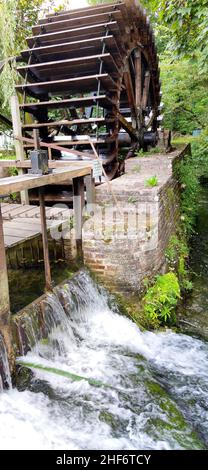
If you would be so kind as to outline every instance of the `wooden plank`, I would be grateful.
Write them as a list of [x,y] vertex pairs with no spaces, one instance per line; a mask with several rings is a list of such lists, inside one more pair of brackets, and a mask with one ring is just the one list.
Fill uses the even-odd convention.
[[16,236],[19,240],[20,238],[23,240],[27,239],[27,237],[30,237],[41,232],[41,227],[39,223],[39,229],[38,227],[36,231],[35,228],[28,230],[22,227],[22,226],[18,228],[19,227],[10,227],[12,228],[6,227],[4,225],[4,236],[10,236],[14,237]]
[[79,16],[84,15],[87,13],[88,15],[93,14],[99,12],[99,13],[103,13],[107,11],[109,11],[109,9],[120,9],[121,5],[125,5],[124,4],[118,3],[114,3],[116,4],[99,5],[95,5],[92,7],[87,6],[89,7],[79,9],[75,9],[68,11],[61,11],[54,14],[52,14],[46,15],[46,18],[42,19],[39,20],[39,24],[43,24],[49,22],[57,21],[57,19],[72,18],[75,16],[75,18],[78,14]]
[[8,236],[9,235],[5,236],[5,240],[4,244],[7,249],[13,246],[22,242],[22,237]]
[[[69,170],[73,164],[73,168],[79,167],[78,168],[86,167],[86,161],[81,161],[79,160],[71,162],[70,160],[51,160],[53,161],[49,161],[49,168],[52,169],[69,168]],[[27,159],[22,162],[15,160],[0,160],[0,169],[1,167],[5,168],[9,167],[26,168],[28,169],[31,168],[31,163],[30,159]],[[89,161],[88,163],[87,161],[87,166],[91,168],[93,166],[93,162]],[[7,205],[10,206],[10,204]]]
[[98,73],[99,73],[100,61],[103,60],[103,66],[104,72],[108,73],[114,77],[119,76],[120,74],[118,67],[110,53],[103,54],[98,54],[90,56],[78,57],[68,59],[61,60],[57,60],[50,62],[43,62],[39,64],[34,64],[27,66],[23,66],[16,69],[21,75],[24,78],[28,77],[28,81],[32,83],[32,82],[48,80],[50,76],[54,80],[66,78],[74,77],[75,74],[80,76],[86,73],[86,65],[89,76]]
[[106,32],[106,28],[109,28],[110,32],[118,31],[118,26],[116,21],[107,21],[109,22],[101,23],[96,25],[92,25],[86,26],[70,29],[63,30],[51,33],[41,34],[34,36],[26,38],[28,44],[31,49],[34,44],[38,43],[43,45],[52,41],[66,40],[66,38],[70,38],[71,40],[76,37],[77,39],[83,35],[87,40],[86,33],[88,32],[91,38],[93,33],[98,34]]
[[[17,95],[13,95],[11,98],[11,109],[13,128],[13,133],[19,138],[23,137],[22,136],[21,119],[20,117],[19,104]],[[23,161],[25,157],[24,156],[24,150],[22,141],[20,140],[15,139],[15,151],[17,159],[21,161]],[[28,193],[27,191],[22,191],[20,195],[22,203],[29,204]],[[20,169],[19,172],[20,175],[24,173],[24,170]]]
[[32,112],[46,107],[49,109],[61,109],[73,107],[86,107],[96,105],[99,101],[99,105],[106,108],[111,108],[114,103],[110,98],[105,95],[101,95],[97,96],[93,95],[86,97],[80,97],[61,100],[57,100],[43,101],[35,103],[24,103],[19,105],[20,109],[24,109],[28,112]]
[[76,167],[69,169],[65,170],[65,169],[56,170],[52,173],[47,175],[36,176],[32,175],[24,175],[12,177],[2,178],[0,180],[0,194],[10,193],[13,192],[17,192],[26,189],[31,189],[37,187],[41,187],[53,183],[59,184],[67,178],[72,178],[81,176],[85,176],[91,173],[91,166],[80,167],[80,168]]
[[112,10],[106,13],[98,13],[94,15],[89,15],[68,19],[62,19],[55,22],[49,22],[42,25],[37,25],[32,27],[32,31],[34,35],[37,35],[45,33],[54,32],[73,28],[75,26],[80,27],[88,25],[97,25],[100,23],[104,23],[110,21],[108,20],[113,20],[117,21],[122,18],[121,14],[119,10]]
[[103,87],[109,91],[117,90],[117,85],[110,75],[106,73],[102,74],[98,74],[78,77],[60,80],[48,81],[37,83],[30,83],[18,85],[14,88],[18,91],[22,93],[25,91],[33,97],[37,97],[38,95],[42,95],[47,92],[60,94],[65,91],[86,92],[86,88],[88,92],[97,90],[97,81],[100,80]]
[[92,123],[104,124],[108,122],[113,122],[116,120],[112,118],[108,119],[102,118],[90,118],[88,119],[79,119],[71,120],[71,121],[66,119],[64,120],[47,122],[43,123],[39,123],[35,122],[31,124],[28,124],[22,125],[22,128],[27,130],[32,129],[36,129],[44,127],[52,127],[61,126],[63,125],[70,126],[82,124],[94,124]]
[[62,55],[67,53],[71,53],[80,51],[87,52],[88,49],[93,50],[97,50],[104,42],[107,44],[111,51],[115,49],[116,44],[115,39],[113,35],[106,36],[99,36],[92,38],[87,39],[83,39],[76,41],[72,41],[64,42],[60,44],[54,44],[46,46],[33,47],[32,49],[26,49],[21,52],[21,55],[26,62],[29,58],[32,52],[33,56],[34,55],[39,57],[50,58],[51,55],[55,55],[61,53]]
[[150,80],[151,76],[149,71],[148,70],[145,74],[144,87],[143,86],[142,103],[142,109],[145,109],[147,105],[148,101],[149,94]]
[[138,49],[134,52],[135,60],[135,96],[136,106],[140,111],[141,107],[142,89],[142,68],[141,53],[140,49]]

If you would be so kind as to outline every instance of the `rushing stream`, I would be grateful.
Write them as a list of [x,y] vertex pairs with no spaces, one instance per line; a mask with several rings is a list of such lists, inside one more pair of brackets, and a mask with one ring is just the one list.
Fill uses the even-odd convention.
[[[51,331],[48,340],[37,341],[35,330],[30,328],[32,349],[22,361],[45,367],[48,370],[21,368],[17,389],[12,389],[8,371],[8,365],[3,342],[0,336],[0,368],[4,370],[3,380],[11,387],[0,394],[0,449],[167,449],[194,449],[207,448],[208,444],[208,343],[200,338],[208,338],[207,306],[208,244],[208,189],[202,191],[198,226],[199,232],[195,239],[192,260],[195,275],[193,295],[187,302],[186,311],[180,316],[183,326],[195,337],[170,331],[157,333],[143,332],[129,319],[119,314],[106,292],[95,284],[88,274],[84,271],[66,284],[57,294],[48,296],[47,328]],[[76,374],[80,380],[71,379],[69,374]],[[0,390],[2,390],[2,380],[0,380]],[[86,379],[93,379],[93,383]]]
[[91,385],[87,380],[75,381],[45,370],[34,369],[26,385],[16,389],[5,391],[0,395],[0,449],[155,449],[198,449],[208,444],[208,416],[206,398],[208,387],[207,363],[208,359],[208,346],[203,341],[169,331],[165,333],[142,332],[132,321],[118,313],[110,304],[110,300],[105,291],[96,286],[87,273],[83,272],[72,282],[64,287],[62,293],[62,303],[52,294],[48,299],[50,313],[48,320],[52,328],[49,340],[37,342],[31,351],[21,360],[62,370],[102,382],[102,386]]

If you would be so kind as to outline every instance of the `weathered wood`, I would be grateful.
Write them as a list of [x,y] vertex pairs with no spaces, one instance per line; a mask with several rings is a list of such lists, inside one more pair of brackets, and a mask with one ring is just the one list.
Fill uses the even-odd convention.
[[44,101],[40,102],[32,103],[26,103],[20,104],[20,109],[23,109],[28,112],[34,112],[41,108],[46,107],[49,109],[61,109],[73,107],[80,107],[96,105],[98,103],[105,108],[111,108],[114,103],[110,98],[104,95],[97,96],[94,95],[86,97],[80,97],[62,100],[57,101],[57,100]]
[[[38,78],[44,77],[44,73],[47,75],[48,72],[53,72],[54,80],[57,74],[59,76],[63,73],[68,76],[72,72],[80,73],[81,69],[86,70],[86,66],[92,68],[96,68],[101,60],[109,67],[109,72],[119,72],[116,64],[113,58],[110,53],[106,53],[102,54],[99,54],[82,57],[76,57],[68,59],[45,62],[18,67],[17,70],[24,78],[27,75],[28,71],[32,71]],[[96,73],[96,69],[94,72]]]
[[23,129],[30,129],[46,127],[53,127],[66,125],[67,126],[71,126],[81,124],[95,124],[93,123],[104,124],[110,122],[114,122],[114,118],[109,119],[101,118],[91,118],[87,119],[81,119],[67,120],[67,119],[60,121],[56,121],[41,123],[37,123],[27,124],[22,126]]
[[[120,139],[120,129],[126,130],[131,148],[144,147],[143,133],[147,127],[153,132],[158,128],[157,116],[159,101],[159,74],[157,54],[152,30],[145,13],[136,0],[125,0],[115,4],[100,5],[98,11],[92,7],[66,13],[55,14],[39,22],[33,29],[35,36],[27,39],[30,48],[22,52],[23,59],[28,61],[27,65],[18,68],[19,73],[26,77],[25,83],[16,87],[18,91],[35,98],[32,103],[24,102],[20,108],[34,116],[35,124],[25,122],[23,129],[28,132],[35,128],[40,128],[41,141],[47,141],[43,134],[52,139],[60,133],[70,136],[63,144],[69,154],[71,145],[80,146],[85,153],[85,158],[95,158],[87,142],[76,142],[77,134],[91,133],[109,177],[114,176],[117,162],[123,172],[123,164],[118,161],[119,146],[124,145],[124,140]],[[52,122],[50,109],[59,109],[56,121]],[[106,128],[106,135],[114,138],[104,141],[101,137],[104,124]],[[149,114],[151,118],[148,123],[145,114]],[[106,95],[105,99],[98,99],[99,95]],[[141,107],[148,102],[148,110]],[[51,157],[59,156],[54,150]],[[31,147],[24,145],[26,153]],[[97,126],[89,126],[93,121]],[[46,109],[46,116],[42,115]],[[144,92],[142,97],[142,87]]]
[[69,29],[75,26],[81,26],[80,27],[88,25],[96,25],[96,26],[100,23],[108,22],[110,16],[114,20],[118,20],[121,16],[120,11],[112,10],[106,13],[98,13],[94,15],[88,15],[80,17],[78,16],[75,18],[60,20],[53,22],[49,22],[42,25],[37,25],[32,28],[34,35],[40,34],[43,32],[47,33],[59,30],[59,31]]
[[95,204],[95,181],[93,177],[93,173],[91,171],[91,174],[86,176],[84,179],[86,190],[87,209],[87,212],[90,213],[92,209],[93,204]]
[[[104,12],[108,10],[109,10],[109,4],[105,5],[106,4],[102,5],[98,4],[98,5],[83,7],[85,8],[79,8],[71,10],[67,10],[56,12],[56,14],[47,14],[45,19],[40,20],[40,24],[44,24],[44,22],[52,21],[56,21],[58,19],[56,18],[61,18],[66,16],[70,18],[76,16],[77,16],[77,14],[81,15],[89,14],[93,14],[99,12]],[[124,2],[115,2],[111,8],[115,9],[125,4]]]
[[131,77],[131,75],[128,63],[127,62],[125,66],[124,77],[124,81],[126,89],[128,100],[129,104],[131,109],[132,115],[135,119],[136,115],[135,100],[135,96],[134,89]]
[[140,109],[139,110],[141,109],[142,89],[142,67],[141,52],[138,48],[134,53],[135,59],[135,95],[136,107]]
[[77,178],[73,178],[73,201],[74,219],[75,237],[76,241],[77,253],[77,257],[80,261],[82,258],[82,232],[83,220],[84,198],[84,178],[82,177],[75,177]]
[[[11,110],[13,127],[13,131],[16,136],[20,138],[22,137],[21,121],[19,109],[19,104],[17,95],[13,95],[11,98]],[[21,161],[24,161],[24,150],[22,141],[20,140],[15,139],[14,144],[15,142],[15,151],[17,159]],[[25,204],[29,204],[28,192],[26,191],[22,191],[21,194],[21,202]],[[19,175],[20,175],[24,174],[24,170],[20,169],[19,171]]]
[[4,340],[8,356],[10,367],[12,373],[14,366],[14,354],[12,344],[12,337],[10,325],[10,304],[9,293],[8,276],[7,269],[6,256],[4,244],[3,225],[3,220],[1,210],[1,204],[0,207],[0,332]]
[[45,208],[44,193],[44,189],[40,187],[39,192],[40,213],[41,225],[42,238],[43,246],[44,265],[45,273],[45,287],[47,291],[52,289],[52,283],[51,272],[49,254],[48,236],[47,233],[46,213]]
[[54,183],[58,184],[67,179],[67,178],[71,179],[77,177],[85,176],[91,173],[91,166],[86,165],[85,167],[79,166],[81,167],[71,165],[69,169],[56,170],[51,174],[38,176],[30,175],[24,175],[5,178],[0,178],[0,194],[9,194],[13,192],[23,191],[21,190],[36,188],[44,186],[50,184]]
[[137,140],[138,136],[137,130],[131,126],[133,125],[125,119],[121,114],[122,113],[117,112],[116,114],[120,123],[125,130],[129,133],[129,135]]
[[145,74],[144,86],[143,90],[142,99],[142,109],[145,109],[147,105],[148,101],[149,92],[150,82],[150,73],[148,70]]
[[[86,168],[86,162],[87,161],[74,161],[72,162],[68,160],[51,160],[53,161],[49,161],[49,168],[52,169],[60,169],[67,168],[71,169],[73,163],[73,169],[79,168],[78,169],[78,170],[83,167]],[[0,168],[7,168],[11,167],[22,168],[28,169],[31,168],[31,161],[32,160],[28,159],[21,162],[17,160],[0,160]],[[92,169],[93,163],[94,162],[90,161],[88,162],[87,163],[87,167]]]
[[26,38],[28,45],[32,48],[37,41],[42,44],[49,43],[52,41],[56,41],[56,44],[60,40],[65,40],[67,38],[71,39],[85,36],[86,37],[88,32],[92,38],[94,32],[95,35],[105,33],[106,27],[110,28],[111,32],[118,30],[118,26],[116,21],[109,21],[101,24],[85,26],[71,29],[63,30],[45,34],[40,34],[36,36]]
[[[77,40],[77,41],[64,42],[60,44],[56,44],[45,46],[33,47],[32,53],[35,57],[38,53],[38,56],[47,60],[52,56],[56,56],[60,51],[62,56],[66,53],[77,53],[78,55],[85,51],[89,49],[92,52],[100,52],[101,44],[102,46],[103,41],[110,47],[111,51],[117,50],[117,47],[115,39],[112,34],[108,36],[98,36],[93,38],[89,38],[86,43],[86,39]],[[26,49],[21,52],[21,55],[25,61],[28,60],[31,53],[31,49]]]
[[20,85],[16,85],[16,90],[23,93],[25,89],[29,95],[36,97],[45,93],[50,92],[62,92],[69,89],[74,90],[78,92],[88,89],[88,91],[94,91],[96,87],[95,84],[97,84],[97,80],[100,80],[106,90],[117,90],[117,85],[109,74],[104,73],[102,74],[90,75],[72,78],[60,80],[55,80],[33,83],[27,83]]

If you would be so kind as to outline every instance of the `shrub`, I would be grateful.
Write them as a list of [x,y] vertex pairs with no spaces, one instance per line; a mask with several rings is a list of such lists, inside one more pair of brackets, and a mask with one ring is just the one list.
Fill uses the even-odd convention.
[[175,320],[175,315],[174,310],[180,297],[180,289],[178,279],[175,273],[171,272],[163,275],[156,276],[155,284],[151,287],[149,289],[144,297],[144,310],[148,318],[152,320],[159,320],[161,324],[169,323],[173,323]]

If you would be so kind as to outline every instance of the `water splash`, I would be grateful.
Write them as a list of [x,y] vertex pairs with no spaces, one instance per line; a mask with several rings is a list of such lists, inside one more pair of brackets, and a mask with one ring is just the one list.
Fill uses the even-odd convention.
[[9,366],[6,349],[2,336],[0,334],[0,392],[2,392],[4,388],[12,388],[12,385],[10,371]]
[[[0,444],[1,448],[72,449],[198,449],[202,446],[201,439],[208,441],[208,421],[206,417],[205,393],[208,386],[207,367],[208,348],[206,344],[193,338],[168,331],[164,333],[141,332],[131,320],[119,314],[115,307],[111,308],[111,300],[105,290],[96,285],[85,270],[62,287],[57,287],[55,293],[46,299],[45,320],[49,333],[47,340],[39,340],[28,354],[20,360],[43,365],[43,370],[35,369],[33,378],[29,382],[29,389],[21,392],[14,390],[5,394],[0,403],[1,422],[4,432],[0,430]],[[47,368],[61,370],[84,377],[90,377],[111,387],[95,387],[86,380],[73,381],[63,376],[47,372]]]

